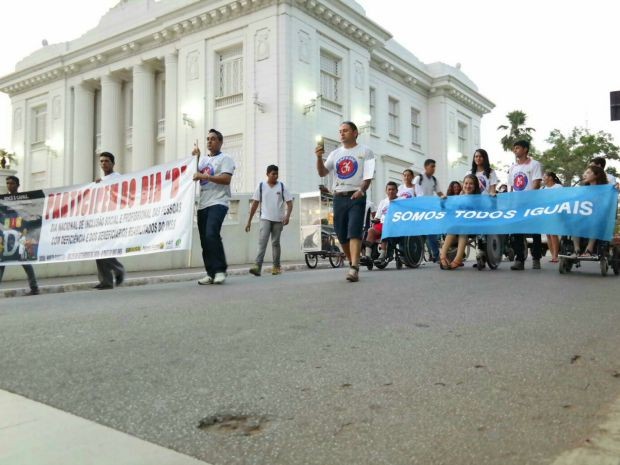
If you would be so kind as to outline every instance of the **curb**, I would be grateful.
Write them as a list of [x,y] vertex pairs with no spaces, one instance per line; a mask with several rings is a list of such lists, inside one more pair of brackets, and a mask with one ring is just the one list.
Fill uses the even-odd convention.
[[[190,272],[188,273],[164,274],[155,276],[126,278],[121,287],[126,287],[141,286],[151,284],[171,283],[192,281],[197,280],[204,276],[204,272]],[[59,284],[52,284],[39,286],[40,295],[89,290],[93,290],[93,287],[99,282],[94,280],[75,283]],[[0,291],[0,299],[25,296],[29,292],[29,288],[14,288]],[[280,267],[285,271],[293,271],[310,270],[304,263],[283,265]],[[241,276],[249,274],[250,264],[247,267],[231,269],[227,272],[227,276]],[[317,269],[332,268],[327,264],[318,264]],[[262,269],[266,272],[271,272],[271,265]]]

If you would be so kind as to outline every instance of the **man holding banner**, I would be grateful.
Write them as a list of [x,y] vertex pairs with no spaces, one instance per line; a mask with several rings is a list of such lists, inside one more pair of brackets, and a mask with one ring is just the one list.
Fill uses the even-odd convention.
[[[39,290],[35,273],[32,265],[24,264],[22,266],[27,275],[30,288],[30,292],[26,295],[39,295]],[[18,192],[20,184],[19,178],[15,176],[7,176],[6,183],[7,190],[9,195],[16,195]],[[0,255],[4,254],[4,249],[9,244],[3,233],[0,237]],[[0,265],[0,283],[2,280],[5,267]],[[25,241],[25,230],[22,230],[22,237]]]
[[203,260],[207,275],[198,281],[199,285],[216,284],[223,284],[226,278],[227,265],[224,248],[221,236],[221,227],[228,211],[231,194],[230,184],[235,168],[234,160],[228,155],[221,152],[223,141],[223,135],[215,129],[210,129],[207,138],[208,156],[200,158],[200,150],[196,144],[191,155],[198,156],[197,171],[194,175],[193,179],[200,182],[200,196],[197,215],[197,224],[201,243]]
[[[94,288],[100,290],[106,290],[113,289],[115,279],[117,287],[123,283],[125,276],[125,271],[124,267],[116,257],[96,259],[99,282]],[[114,171],[115,159],[114,155],[109,152],[102,152],[99,157],[100,167],[104,175],[94,182],[98,182],[120,176],[120,174]]]
[[[529,156],[529,151],[530,143],[526,140],[521,140],[514,143],[513,147],[513,151],[516,157],[516,162],[510,167],[508,175],[508,182],[511,187],[511,192],[521,192],[540,189],[542,181],[542,168],[540,163]],[[525,252],[525,235],[521,234],[513,234],[513,249],[515,253],[515,261],[510,270],[524,270]],[[532,256],[532,269],[541,269],[540,260],[542,255],[540,234],[533,234]]]

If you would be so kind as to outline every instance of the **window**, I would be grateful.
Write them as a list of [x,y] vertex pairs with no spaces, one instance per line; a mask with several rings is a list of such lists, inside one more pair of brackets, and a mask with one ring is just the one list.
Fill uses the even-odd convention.
[[321,103],[323,108],[339,113],[342,112],[341,80],[342,74],[342,60],[321,50],[320,62],[321,84]]
[[399,101],[391,97],[388,100],[389,129],[389,138],[393,140],[399,140]]
[[216,107],[225,106],[242,102],[243,98],[243,50],[241,45],[233,47],[217,53],[218,71],[216,94]]
[[369,97],[370,95],[369,102],[369,113],[371,118],[370,125],[371,133],[375,133],[376,131],[376,89],[371,87]]
[[458,150],[461,155],[468,153],[467,146],[467,130],[468,126],[464,123],[460,122],[458,124]]
[[420,111],[414,108],[411,108],[411,137],[412,145],[419,146],[421,145],[420,138]]
[[46,105],[42,105],[32,109],[32,133],[31,144],[45,143],[46,139],[47,130],[46,125],[47,113],[47,109]]

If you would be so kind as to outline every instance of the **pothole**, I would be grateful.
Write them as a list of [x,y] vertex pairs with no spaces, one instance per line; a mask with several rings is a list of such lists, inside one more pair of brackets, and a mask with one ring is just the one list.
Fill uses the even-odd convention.
[[270,421],[268,417],[263,415],[250,415],[225,413],[209,416],[204,418],[199,421],[198,428],[205,431],[214,432],[239,434],[247,436],[253,436],[262,433]]

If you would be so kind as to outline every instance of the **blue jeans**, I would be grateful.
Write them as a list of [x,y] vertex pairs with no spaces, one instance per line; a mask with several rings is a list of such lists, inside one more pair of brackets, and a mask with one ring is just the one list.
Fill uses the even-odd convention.
[[221,228],[229,207],[222,205],[214,205],[197,211],[197,221],[201,244],[203,261],[207,274],[212,277],[221,272],[225,273],[227,269],[227,264],[221,235]]
[[438,236],[436,235],[428,235],[427,237],[427,241],[432,255],[434,260],[437,260],[439,257]]

